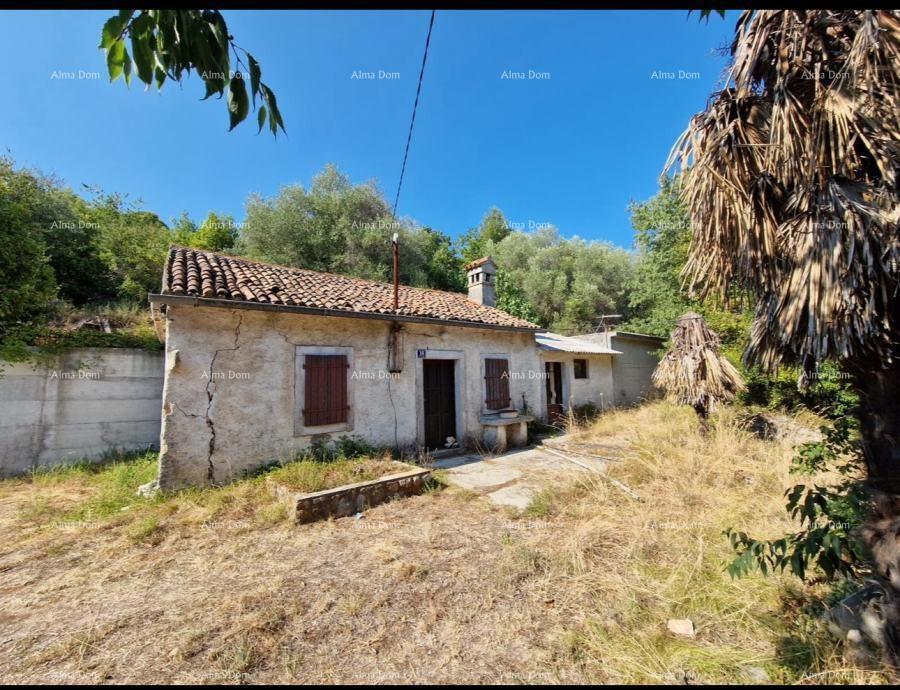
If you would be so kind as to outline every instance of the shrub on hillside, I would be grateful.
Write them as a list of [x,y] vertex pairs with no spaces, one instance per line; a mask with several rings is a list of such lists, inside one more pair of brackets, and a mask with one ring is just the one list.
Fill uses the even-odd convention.
[[35,211],[40,190],[36,179],[29,175],[18,174],[12,168],[11,160],[0,158],[0,337],[14,324],[34,318],[45,310],[48,303],[56,294],[56,285],[52,269],[48,262],[47,249],[40,226],[35,220]]

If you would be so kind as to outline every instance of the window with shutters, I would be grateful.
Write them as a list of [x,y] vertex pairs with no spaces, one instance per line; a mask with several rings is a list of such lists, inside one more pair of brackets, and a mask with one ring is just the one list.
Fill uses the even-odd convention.
[[322,426],[347,422],[349,406],[347,399],[347,375],[348,363],[345,355],[305,355],[304,367],[305,373],[304,426]]
[[295,387],[295,434],[300,435],[346,430],[352,427],[350,368],[353,349],[333,347],[298,347]]
[[509,369],[508,358],[484,358],[485,406],[488,410],[497,410],[507,408],[511,405],[509,381]]

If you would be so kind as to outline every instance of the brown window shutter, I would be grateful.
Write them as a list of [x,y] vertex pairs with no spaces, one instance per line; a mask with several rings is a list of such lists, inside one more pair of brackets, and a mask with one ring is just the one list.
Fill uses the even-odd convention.
[[347,422],[348,416],[347,387],[347,359],[345,355],[305,355],[304,362],[305,382],[303,415],[305,426],[320,426]]
[[491,358],[485,359],[486,405],[487,409],[502,409],[510,406],[509,377],[508,360],[504,359]]

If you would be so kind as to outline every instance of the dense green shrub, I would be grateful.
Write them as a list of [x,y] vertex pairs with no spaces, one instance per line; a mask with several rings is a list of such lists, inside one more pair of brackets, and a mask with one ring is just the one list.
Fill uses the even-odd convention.
[[46,310],[48,302],[56,295],[56,284],[52,268],[49,263],[43,233],[35,217],[41,191],[38,181],[34,176],[14,172],[10,159],[0,158],[0,338],[14,324],[34,318]]
[[0,360],[11,362],[18,362],[55,355],[68,349],[83,348],[137,348],[149,350],[159,350],[163,349],[154,329],[149,326],[140,326],[127,331],[114,331],[110,333],[89,329],[73,330],[29,324],[21,324],[8,329],[0,344]]
[[838,419],[850,413],[857,403],[858,399],[847,374],[836,364],[826,361],[813,372],[806,389],[799,389],[797,383],[801,371],[794,367],[783,368],[775,375],[766,375],[756,368],[743,371],[748,388],[741,396],[740,400],[743,404],[759,406],[774,410],[778,409],[788,412],[793,412],[804,407],[830,419]]

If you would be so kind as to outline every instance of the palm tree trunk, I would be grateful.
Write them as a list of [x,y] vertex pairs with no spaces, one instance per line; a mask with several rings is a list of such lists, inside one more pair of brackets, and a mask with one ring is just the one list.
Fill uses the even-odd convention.
[[872,554],[875,570],[885,589],[884,616],[885,657],[888,664],[896,670],[900,669],[900,352],[896,352],[891,364],[884,368],[864,370],[860,368],[855,372],[856,388],[860,396],[861,439],[867,467],[867,485],[873,504],[871,515],[862,530],[862,535]]
[[701,435],[705,436],[708,435],[709,429],[709,414],[707,406],[701,403],[697,403],[693,406],[699,420],[699,428]]

